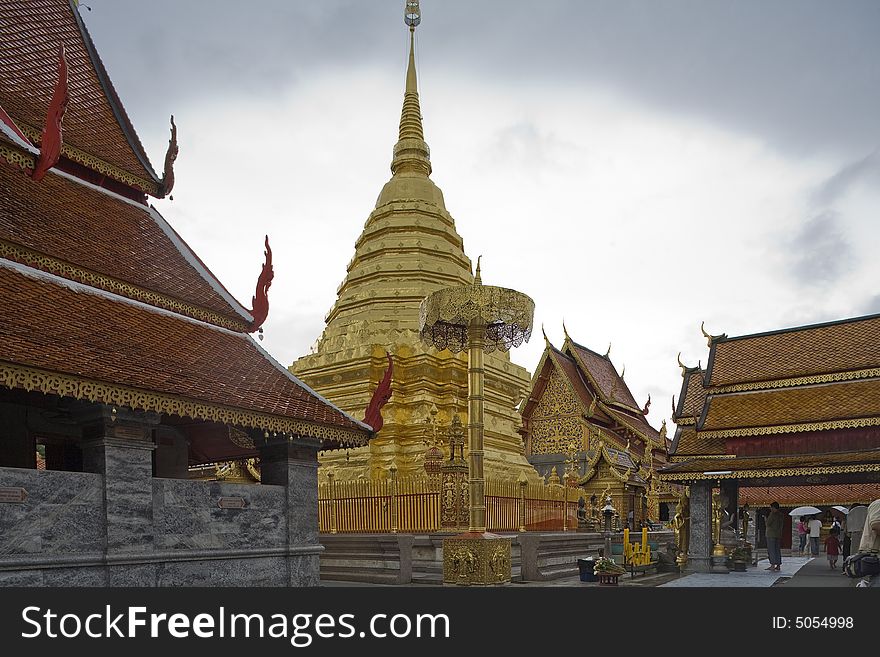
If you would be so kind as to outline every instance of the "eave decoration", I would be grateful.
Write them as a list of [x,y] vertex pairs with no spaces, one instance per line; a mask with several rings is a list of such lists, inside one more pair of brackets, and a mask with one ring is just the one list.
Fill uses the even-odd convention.
[[59,160],[62,148],[62,121],[69,100],[68,87],[68,71],[64,45],[60,44],[59,50],[58,77],[48,111],[40,145],[40,155],[31,176],[36,181],[42,180],[48,170],[55,166]]
[[384,422],[381,411],[384,406],[389,400],[392,394],[391,384],[393,372],[393,363],[392,356],[386,352],[388,362],[388,366],[382,379],[375,390],[367,408],[363,421],[371,427],[377,433],[382,429]]
[[642,410],[642,414],[646,416],[647,416],[649,412],[649,408],[651,404],[651,397],[649,393],[646,404]]
[[170,119],[171,127],[171,135],[165,157],[163,176],[160,189],[161,197],[168,196],[171,192],[175,182],[173,166],[178,156],[179,148],[177,141],[177,131],[172,114]]
[[265,238],[265,262],[257,282],[256,291],[255,295],[252,299],[252,303],[253,309],[249,311],[253,319],[249,327],[249,332],[253,332],[259,330],[266,319],[268,315],[269,306],[268,297],[268,290],[274,277],[274,272],[272,264],[272,252],[268,240],[268,235]]

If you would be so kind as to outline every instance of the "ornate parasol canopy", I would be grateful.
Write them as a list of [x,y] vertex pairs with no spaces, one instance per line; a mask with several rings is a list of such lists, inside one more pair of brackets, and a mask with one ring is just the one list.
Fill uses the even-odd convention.
[[481,285],[479,261],[474,284],[444,288],[433,293],[424,299],[420,306],[420,336],[425,343],[441,351],[447,349],[454,353],[467,352],[469,331],[481,333],[484,343],[483,351],[490,352],[497,350],[506,351],[528,341],[531,336],[535,302],[528,296],[512,289]]

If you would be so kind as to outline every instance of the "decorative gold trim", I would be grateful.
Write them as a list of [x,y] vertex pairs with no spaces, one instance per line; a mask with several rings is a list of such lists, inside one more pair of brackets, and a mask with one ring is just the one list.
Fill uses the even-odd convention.
[[23,169],[34,169],[36,162],[36,158],[32,155],[5,143],[0,143],[0,156],[11,164],[16,165]]
[[743,479],[757,477],[783,477],[822,474],[834,474],[880,472],[880,463],[868,464],[794,468],[734,471],[719,473],[688,472],[672,473],[657,473],[661,481],[673,481],[682,482],[687,481],[725,479]]
[[696,418],[692,417],[681,417],[680,419],[674,420],[675,424],[679,426],[690,426],[696,424]]
[[880,368],[871,368],[859,370],[789,378],[776,380],[718,386],[711,387],[706,390],[707,394],[717,394],[733,392],[751,391],[835,382],[880,377]]
[[[136,176],[108,162],[76,148],[66,143],[62,143],[61,154],[71,160],[148,194],[158,197],[161,195],[157,184]],[[25,123],[20,123],[19,126],[22,132],[36,145],[42,139],[41,131]]]
[[71,280],[181,314],[238,332],[247,333],[249,326],[244,322],[238,322],[210,310],[187,304],[172,297],[130,284],[111,277],[71,265],[62,261],[5,241],[0,239],[0,256]]
[[736,458],[736,454],[709,454],[707,455],[680,455],[682,456],[669,455],[668,460],[675,463],[682,462],[686,462],[691,460],[704,459],[734,458]]
[[215,404],[103,382],[65,374],[25,367],[0,361],[0,386],[35,391],[83,400],[215,422],[226,425],[244,426],[263,430],[267,432],[293,434],[335,441],[348,446],[362,446],[368,444],[365,434],[356,430],[318,424],[305,421]]
[[874,426],[880,426],[880,416],[876,417],[860,418],[801,424],[745,428],[741,429],[731,429],[708,431],[700,431],[698,435],[710,438],[722,438],[752,436],[836,429],[859,428]]

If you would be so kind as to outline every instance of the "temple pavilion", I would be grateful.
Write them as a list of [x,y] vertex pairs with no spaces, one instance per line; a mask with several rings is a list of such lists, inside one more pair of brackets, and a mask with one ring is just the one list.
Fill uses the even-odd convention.
[[775,500],[784,506],[867,503],[880,497],[880,349],[880,314],[735,337],[707,334],[709,353],[706,368],[682,366],[682,389],[673,415],[677,427],[669,455],[670,464],[659,470],[659,479],[690,486],[690,534],[688,569],[709,570],[713,545],[711,526],[713,488],[718,491],[718,500],[728,499],[728,507],[722,510],[738,528],[737,505],[764,506]]
[[[336,300],[326,317],[326,326],[313,353],[300,358],[289,368],[310,386],[351,414],[362,412],[388,367],[386,353],[393,359],[392,396],[382,411],[384,426],[367,447],[320,455],[323,464],[335,466],[337,480],[387,478],[392,463],[402,478],[424,476],[424,458],[428,436],[426,422],[434,405],[438,409],[437,422],[448,428],[455,414],[467,425],[464,401],[467,397],[466,356],[430,350],[419,340],[419,305],[426,296],[444,287],[474,283],[472,265],[440,190],[431,178],[430,151],[425,141],[414,57],[414,31],[411,34],[405,89],[397,143],[392,151],[391,178],[384,186],[359,238]],[[534,483],[539,479],[523,454],[516,408],[525,395],[530,377],[525,369],[511,362],[507,352],[491,352],[485,357],[485,470],[487,478],[515,481],[522,472]]]
[[650,402],[640,407],[610,357],[610,349],[603,355],[573,341],[566,330],[563,348],[557,349],[545,338],[546,345],[533,377],[528,396],[521,407],[523,436],[528,459],[542,475],[552,481],[582,487],[576,492],[602,507],[608,495],[621,518],[632,518],[636,527],[643,520],[670,520],[670,509],[677,497],[676,487],[660,483],[655,476],[656,470],[667,464],[667,444],[665,422],[659,432],[646,419]]
[[[174,125],[162,177],[154,171],[82,20],[76,2],[64,0],[0,1],[0,299],[0,585],[305,585],[318,583],[317,452],[322,449],[365,446],[373,430],[314,392],[265,352],[251,336],[266,318],[272,269],[268,237],[261,273],[254,256],[256,291],[251,309],[238,303],[148,200],[171,193],[177,144]],[[188,467],[258,456],[263,464],[261,486],[189,481]]]

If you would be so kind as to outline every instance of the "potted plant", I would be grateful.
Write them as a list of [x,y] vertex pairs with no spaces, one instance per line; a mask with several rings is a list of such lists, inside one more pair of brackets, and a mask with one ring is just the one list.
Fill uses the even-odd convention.
[[736,546],[730,553],[730,558],[732,562],[734,571],[739,572],[745,572],[751,557],[751,553],[749,549],[743,546]]
[[600,586],[618,586],[618,577],[626,572],[624,567],[616,563],[612,559],[603,556],[598,558],[594,565],[594,574],[598,576]]

